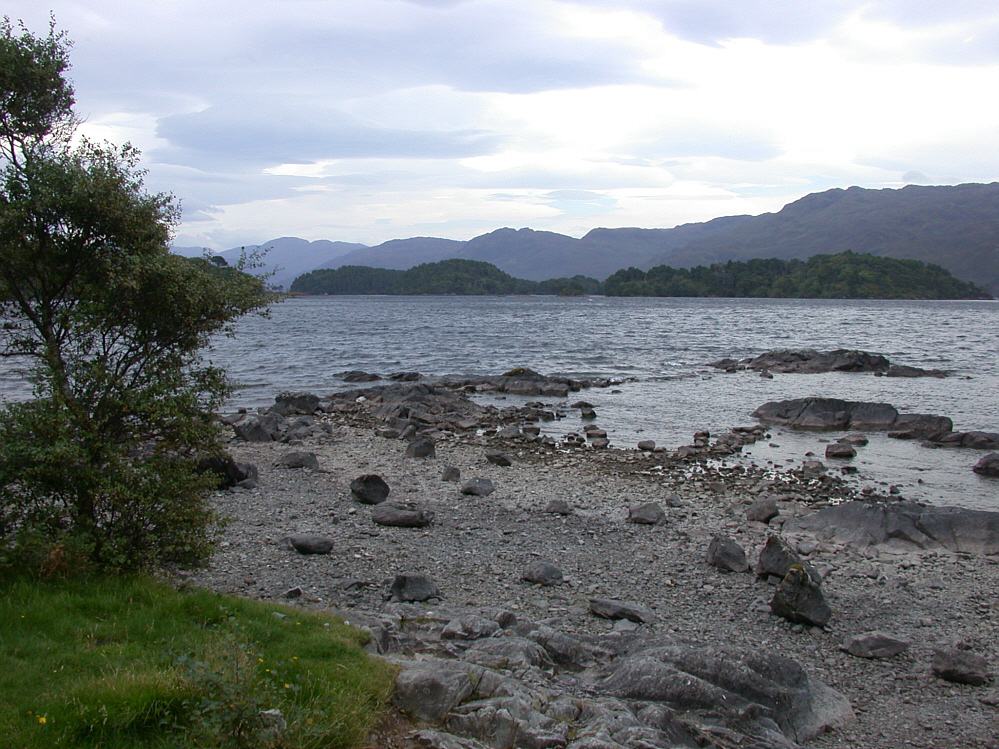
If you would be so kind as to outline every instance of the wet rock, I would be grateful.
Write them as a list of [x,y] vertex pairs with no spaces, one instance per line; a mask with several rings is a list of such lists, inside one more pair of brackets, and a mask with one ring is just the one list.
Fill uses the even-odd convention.
[[857,657],[875,659],[890,658],[907,650],[910,645],[908,641],[896,638],[881,632],[872,631],[855,635],[847,639],[843,644],[842,649],[846,652]]
[[905,501],[888,504],[854,501],[823,509],[810,515],[790,521],[785,527],[785,531],[807,531],[835,541],[859,547],[882,545],[900,548],[929,550],[943,548],[956,552],[980,555],[991,555],[999,553],[999,512],[950,507],[927,506]]
[[483,478],[472,478],[462,483],[460,492],[464,495],[484,497],[493,493],[495,488],[491,480]]
[[716,535],[709,544],[706,559],[707,563],[725,572],[745,572],[749,570],[749,566],[744,549],[736,541],[729,537],[721,535]]
[[350,490],[355,499],[363,504],[376,505],[385,501],[390,494],[390,487],[381,476],[374,474],[364,474],[351,481]]
[[441,594],[437,585],[427,576],[415,574],[399,574],[393,579],[389,591],[390,600],[400,602],[420,602],[435,598],[440,598]]
[[419,662],[401,671],[396,679],[393,702],[397,708],[420,720],[438,724],[452,709],[471,696],[474,690],[472,675],[476,675],[474,668],[459,662],[439,661]]
[[430,437],[418,437],[407,445],[406,456],[412,458],[432,458],[436,457],[435,443]]
[[343,381],[352,383],[371,382],[378,381],[382,379],[380,375],[357,370],[343,371],[338,375]]
[[928,377],[943,378],[947,376],[947,372],[943,370],[933,369],[925,369],[913,366],[903,365],[891,364],[886,373],[886,377]]
[[650,623],[655,617],[654,613],[648,607],[636,602],[605,598],[594,598],[589,600],[589,610],[598,617],[615,620],[624,619],[639,623]]
[[649,452],[654,451],[656,447],[656,442],[653,440],[642,440],[637,443],[637,447],[640,451],[644,451]]
[[770,603],[771,612],[792,622],[807,624],[815,626],[826,626],[831,616],[831,610],[824,598],[818,577],[810,574],[802,564],[793,564],[779,584]]
[[869,444],[869,440],[866,435],[859,433],[852,434],[849,434],[838,440],[854,446],[865,446]]
[[572,514],[573,510],[569,503],[563,499],[553,499],[545,507],[544,512],[554,514],[566,516]]
[[441,480],[447,482],[458,482],[460,479],[460,470],[454,466],[446,466],[442,473]]
[[984,476],[993,477],[999,477],[999,453],[989,453],[980,459],[973,468],[974,472]]
[[315,453],[303,451],[290,451],[281,456],[275,463],[275,467],[292,469],[303,468],[314,470],[319,470],[319,465]]
[[421,528],[429,526],[433,521],[434,513],[411,506],[391,503],[383,503],[374,507],[371,514],[372,521],[378,525],[390,527]]
[[306,392],[284,392],[275,397],[275,405],[270,409],[275,413],[285,416],[296,414],[311,415],[319,408],[319,397],[314,394]]
[[551,563],[546,561],[536,561],[528,566],[521,575],[521,579],[525,581],[544,586],[553,586],[562,584],[564,580],[562,572],[558,567]]
[[653,502],[650,502],[635,506],[629,508],[627,520],[629,523],[651,525],[657,525],[666,521],[666,514],[662,507],[657,503]]
[[932,663],[932,672],[940,678],[951,682],[979,686],[988,682],[991,676],[987,661],[982,657],[968,651],[952,648],[948,648],[935,651]]
[[334,544],[333,539],[324,536],[308,534],[294,534],[285,538],[284,541],[291,548],[301,554],[308,555],[323,555],[328,554],[332,551]]
[[777,499],[769,494],[755,499],[746,511],[746,518],[751,521],[767,523],[779,514]]
[[852,445],[838,442],[827,445],[825,449],[825,457],[836,459],[850,459],[856,456],[856,451]]
[[513,462],[511,457],[507,453],[497,450],[485,450],[485,459],[490,463],[498,466],[505,467],[511,466]]

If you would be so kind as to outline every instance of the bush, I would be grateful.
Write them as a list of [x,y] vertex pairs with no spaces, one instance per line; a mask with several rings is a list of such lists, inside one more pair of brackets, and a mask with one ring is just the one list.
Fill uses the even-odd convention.
[[44,38],[4,21],[0,26],[0,316],[0,348],[5,355],[29,360],[36,400],[0,409],[0,566],[30,566],[57,548],[109,569],[144,567],[168,562],[192,564],[204,558],[210,547],[211,514],[206,502],[208,480],[197,474],[197,459],[220,450],[210,414],[229,392],[223,371],[203,364],[200,355],[211,335],[228,330],[236,317],[266,305],[262,282],[236,269],[170,255],[167,245],[178,211],[170,195],[146,193],[135,148],[74,142],[73,90],[66,78],[69,43],[51,27]]

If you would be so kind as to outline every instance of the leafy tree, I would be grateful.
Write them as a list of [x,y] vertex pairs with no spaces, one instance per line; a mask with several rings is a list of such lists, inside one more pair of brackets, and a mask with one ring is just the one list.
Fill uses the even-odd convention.
[[50,554],[74,551],[104,568],[142,567],[165,562],[196,563],[208,553],[212,518],[206,499],[211,479],[197,473],[197,460],[220,449],[210,413],[229,392],[223,371],[204,364],[199,354],[213,334],[226,331],[234,319],[267,303],[261,282],[235,269],[169,254],[167,244],[178,212],[171,196],[145,192],[136,149],[75,141],[74,90],[67,78],[69,42],[51,23],[47,36],[36,36],[4,19],[0,30],[0,353],[29,361],[36,399],[4,406],[0,415],[0,566],[27,562],[31,549]]

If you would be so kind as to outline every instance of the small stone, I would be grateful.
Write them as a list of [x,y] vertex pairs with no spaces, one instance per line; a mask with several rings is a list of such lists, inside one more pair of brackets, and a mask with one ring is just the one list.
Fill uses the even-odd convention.
[[276,467],[292,469],[299,468],[306,468],[314,470],[318,470],[319,466],[317,458],[314,453],[301,451],[291,451],[281,456],[274,464]]
[[707,563],[725,572],[745,572],[749,570],[749,565],[744,550],[737,542],[730,538],[722,535],[716,535],[710,543],[707,552]]
[[428,576],[412,574],[400,574],[394,578],[389,590],[390,600],[398,602],[422,602],[434,598],[440,598],[441,594],[437,585]]
[[418,437],[407,445],[406,456],[412,458],[436,458],[435,442],[428,437]]
[[949,648],[937,650],[934,655],[932,666],[933,673],[940,678],[951,682],[979,686],[983,685],[988,682],[991,676],[987,661],[980,656],[964,650]]
[[522,574],[521,579],[525,581],[544,586],[552,586],[561,584],[564,581],[562,571],[552,563],[544,561],[537,561],[528,566]]
[[748,520],[758,522],[768,523],[779,514],[777,502],[776,498],[771,495],[767,495],[755,499],[746,511],[746,516]]
[[376,505],[386,500],[390,492],[390,487],[381,477],[375,474],[364,474],[354,479],[350,484],[350,491],[357,500],[363,504]]
[[488,462],[495,465],[503,467],[507,467],[512,465],[512,459],[508,454],[498,450],[485,450],[485,457]]
[[496,490],[491,480],[483,478],[473,478],[462,483],[460,492],[464,495],[477,496],[484,497],[489,495]]
[[562,515],[564,516],[572,514],[572,508],[566,500],[562,499],[553,499],[545,507],[544,512],[552,514]]
[[655,525],[663,523],[666,519],[666,514],[662,507],[657,503],[653,502],[650,502],[629,508],[627,521],[630,523],[639,524]]
[[334,543],[332,539],[324,536],[304,534],[297,534],[286,537],[284,540],[290,547],[301,554],[308,555],[320,555],[329,554],[332,550]]

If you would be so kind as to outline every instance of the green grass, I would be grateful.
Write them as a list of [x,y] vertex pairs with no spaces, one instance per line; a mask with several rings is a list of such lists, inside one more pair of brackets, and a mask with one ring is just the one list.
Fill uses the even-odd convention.
[[[53,746],[127,748],[208,747],[343,748],[360,746],[379,719],[391,693],[392,669],[362,652],[363,634],[330,617],[197,590],[181,591],[141,576],[56,582],[18,581],[0,584],[0,745],[5,749]],[[262,711],[280,709],[287,728],[277,731]]]

